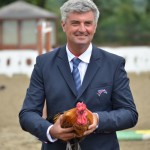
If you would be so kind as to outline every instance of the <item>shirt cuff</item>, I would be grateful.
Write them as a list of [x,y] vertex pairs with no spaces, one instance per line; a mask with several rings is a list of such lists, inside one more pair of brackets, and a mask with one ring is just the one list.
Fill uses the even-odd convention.
[[98,125],[97,123],[96,130],[99,126],[99,117],[98,113],[93,113],[96,114],[98,121]]
[[57,141],[57,138],[52,138],[49,131],[50,131],[50,130],[53,125],[52,125],[48,127],[47,131],[46,135],[47,133],[47,137],[50,142],[54,142]]

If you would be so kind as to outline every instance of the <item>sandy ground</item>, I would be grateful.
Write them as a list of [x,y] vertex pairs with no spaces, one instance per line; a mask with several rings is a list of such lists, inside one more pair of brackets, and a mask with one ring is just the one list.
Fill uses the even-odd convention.
[[[21,108],[25,94],[27,88],[29,83],[29,79],[25,76],[21,75],[16,75],[12,78],[0,75],[0,80],[0,132],[0,150],[40,150],[40,142],[36,140],[36,138],[31,135],[30,134],[23,131],[22,130],[19,125],[18,118],[18,114]],[[149,97],[150,91],[150,73],[144,73],[139,75],[133,74],[129,74],[131,87],[135,101],[139,114],[139,121],[137,125],[134,129],[150,129],[150,120],[149,122],[150,114],[149,112],[150,108],[150,95]],[[121,150],[150,150],[150,140],[146,140],[144,141],[120,141]]]

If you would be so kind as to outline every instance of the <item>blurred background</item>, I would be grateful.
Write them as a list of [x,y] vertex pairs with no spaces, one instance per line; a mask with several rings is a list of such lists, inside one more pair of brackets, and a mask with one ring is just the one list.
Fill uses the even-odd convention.
[[[11,0],[6,0],[4,1],[0,1],[0,149],[3,150],[40,150],[40,142],[34,137],[28,133],[25,132],[20,128],[18,120],[18,114],[21,108],[29,82],[31,73],[34,65],[36,56],[46,52],[48,52],[66,43],[65,35],[61,28],[60,13],[59,8],[66,0]],[[93,42],[95,45],[113,53],[123,56],[126,60],[126,68],[130,81],[131,88],[139,114],[139,121],[136,127],[129,130],[123,134],[118,133],[119,142],[121,146],[121,150],[150,150],[150,123],[149,119],[150,101],[149,91],[150,87],[150,13],[150,0],[113,0],[109,1],[103,0],[93,0],[97,5],[101,13],[100,16],[96,33]]]

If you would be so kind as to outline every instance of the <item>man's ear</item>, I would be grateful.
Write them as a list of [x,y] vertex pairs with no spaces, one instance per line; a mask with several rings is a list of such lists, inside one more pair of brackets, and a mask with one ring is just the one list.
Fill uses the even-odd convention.
[[95,29],[94,33],[95,33],[97,28],[97,24],[95,25]]
[[61,21],[61,25],[64,32],[65,32],[65,21]]

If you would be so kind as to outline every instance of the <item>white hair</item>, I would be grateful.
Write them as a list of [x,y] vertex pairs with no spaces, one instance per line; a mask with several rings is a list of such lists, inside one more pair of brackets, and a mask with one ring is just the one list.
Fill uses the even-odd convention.
[[66,21],[68,14],[72,12],[84,13],[85,12],[92,11],[94,14],[95,21],[97,24],[100,13],[95,3],[91,0],[69,0],[63,4],[60,8],[61,15],[61,19],[62,21]]

